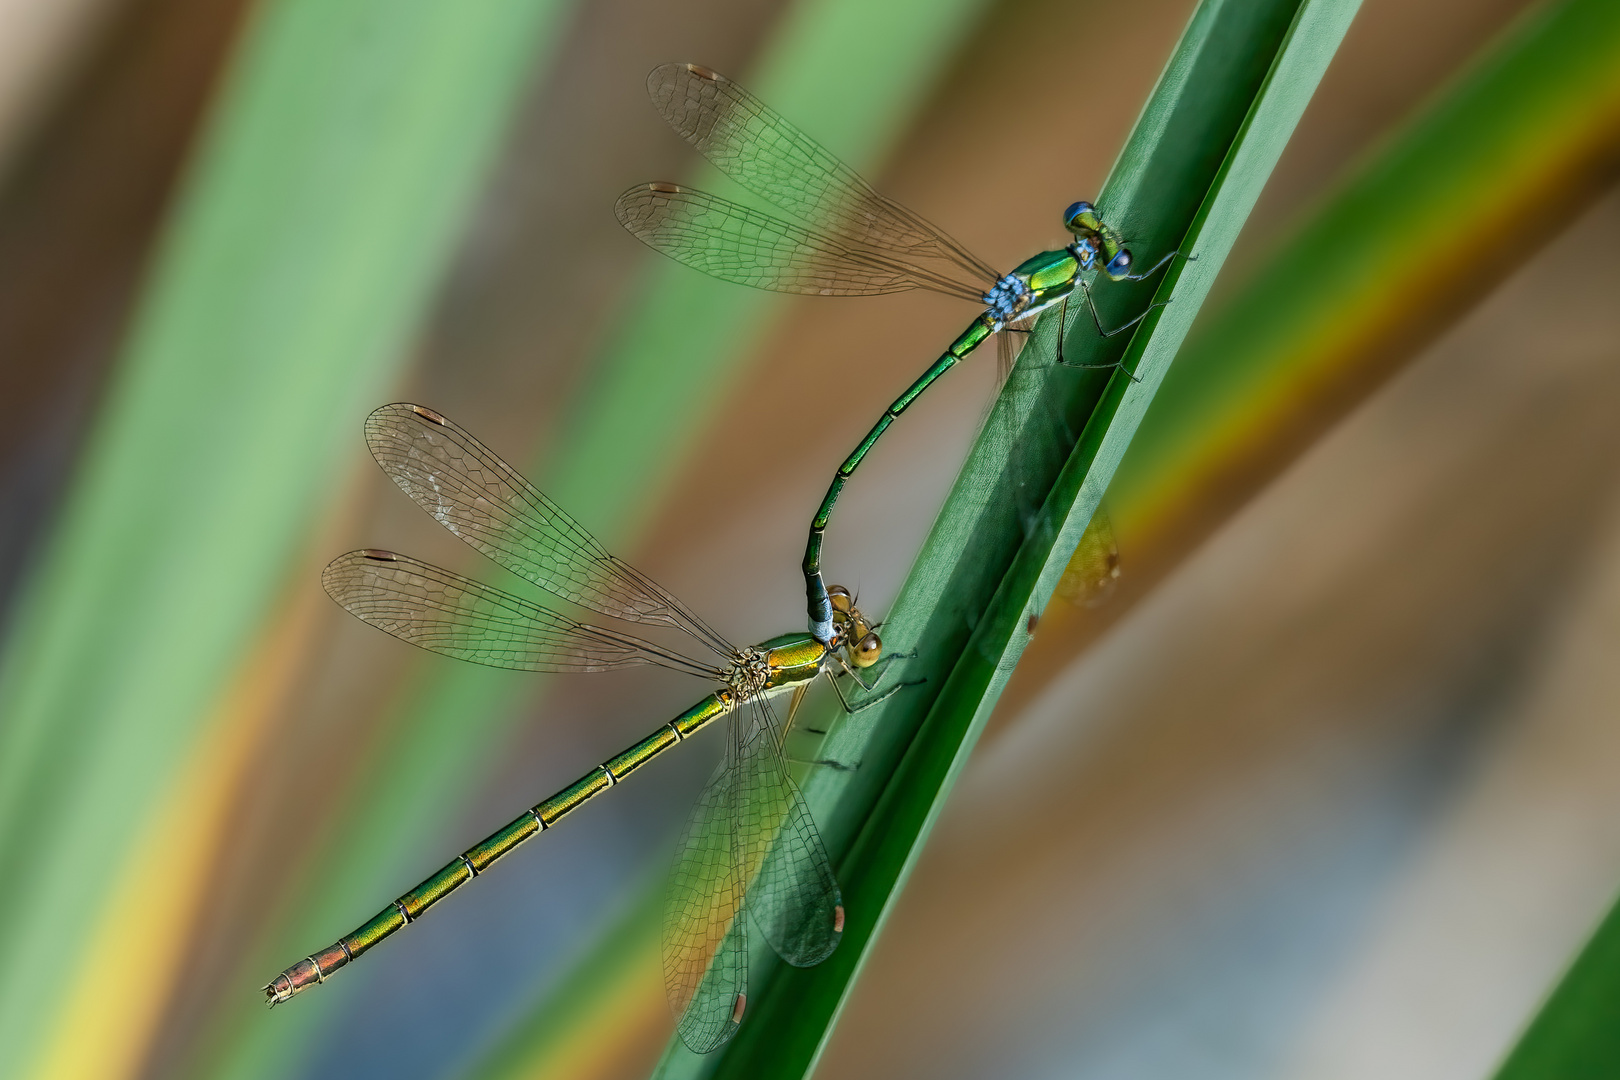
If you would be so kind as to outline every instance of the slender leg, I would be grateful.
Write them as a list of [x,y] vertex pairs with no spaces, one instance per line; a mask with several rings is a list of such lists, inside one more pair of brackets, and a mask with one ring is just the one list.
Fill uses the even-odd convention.
[[[1184,254],[1178,250],[1165,255],[1161,260],[1152,267],[1139,273],[1125,276],[1122,280],[1135,281],[1143,280],[1158,272],[1175,258]],[[1196,254],[1185,255],[1188,261],[1196,261]]]
[[[1110,337],[1137,324],[1153,309],[1169,305],[1169,301],[1155,302],[1132,320],[1112,330],[1104,330],[1090,293],[1089,287],[1083,280],[1080,284],[1099,335],[1105,338]],[[1140,382],[1140,378],[1126,368],[1118,361],[1103,364],[1081,363],[1067,361],[1063,355],[1062,345],[1065,334],[1062,322],[1060,320],[1059,345],[1056,363],[1064,366],[1078,369],[1105,370],[1121,368],[1132,382]],[[1066,315],[1066,298],[1059,319]]]
[[[1155,302],[1133,319],[1113,329],[1104,328],[1091,295],[1090,289],[1085,281],[1080,283],[1099,335],[1106,339],[1134,326],[1155,308],[1167,306],[1170,300]],[[1153,267],[1136,274],[1127,275],[1119,280],[1136,282],[1144,280],[1159,272],[1175,258],[1184,254],[1179,251],[1173,251],[1162,258]],[[1066,312],[1066,296],[1060,318],[1059,341],[1057,362],[1069,366],[1085,368],[1111,368],[1119,365],[1069,364],[1063,357],[1064,319]],[[1197,255],[1187,255],[1188,262],[1196,260]],[[1140,381],[1133,374],[1132,381]]]
[[790,702],[786,718],[776,739],[778,751],[781,751],[784,745],[788,734],[792,729],[796,714],[805,696],[809,686],[808,681],[798,685],[794,690]]
[[[1060,306],[1060,322],[1056,363],[1063,366],[1081,369],[1099,369],[1104,370],[1122,366],[1118,361],[1105,364],[1076,363],[1067,361],[1064,355],[1064,343],[1066,336],[1066,317],[1067,295]],[[1085,296],[1099,335],[1104,338],[1110,337],[1135,325],[1150,311],[1157,307],[1166,306],[1170,301],[1156,302],[1134,319],[1112,330],[1104,330],[1086,282],[1082,281],[1080,286]],[[1127,375],[1135,382],[1141,381],[1133,374],[1127,371]]]
[[[1155,302],[1140,314],[1128,322],[1110,330],[1103,327],[1092,299],[1089,286],[1081,280],[1080,287],[1084,294],[1099,335],[1104,338],[1111,337],[1137,324],[1153,309],[1169,305],[1169,301]],[[1068,297],[1066,295],[1060,305],[1060,324],[1058,334],[1058,348],[1055,362],[1064,366],[1086,369],[1108,369],[1119,366],[1118,362],[1105,364],[1071,363],[1064,358],[1064,341],[1066,337],[1066,310]]]
[[[896,653],[882,658],[877,667],[877,678],[870,684],[866,684],[845,664],[845,669],[863,689],[869,692],[875,689],[880,683],[889,666],[896,660],[915,659],[918,655],[917,649],[907,653]],[[868,702],[852,708],[844,698],[838,685],[834,679],[833,685],[846,712],[859,711],[876,702]],[[827,734],[826,729],[813,729],[807,727],[803,729],[808,733],[819,735]],[[797,708],[797,701],[809,684],[805,684],[796,693],[794,708]],[[899,684],[903,686],[920,685],[927,680]],[[873,624],[872,629],[876,629],[880,624]],[[829,672],[829,679],[833,677]]]
[[848,675],[865,691],[869,693],[876,689],[881,683],[889,668],[895,661],[905,659],[915,659],[918,654],[916,650],[906,654],[891,654],[882,658],[874,667],[874,677],[870,684],[864,681],[856,671],[847,664],[841,655],[837,657],[839,664]]
[[[1134,326],[1146,317],[1148,313],[1157,308],[1168,306],[1169,300],[1152,302],[1146,309],[1137,316],[1123,324],[1112,329],[1106,329],[1101,325],[1100,317],[1093,300],[1089,286],[1086,282],[1082,281],[1081,287],[1100,336],[1106,338],[1114,336]],[[1087,366],[1085,365],[1070,365],[1074,366]]]
[[1066,337],[1066,317],[1068,294],[1065,294],[1060,304],[1059,325],[1057,341],[1056,363],[1060,365],[1069,366],[1064,357],[1064,344]]
[[[900,683],[871,699],[852,706],[845,696],[836,676],[829,670],[824,669],[823,673],[831,685],[846,715],[853,716],[881,703],[907,687],[925,684],[926,679]],[[860,766],[858,761],[851,763],[829,758],[824,758],[807,764],[827,765],[842,771],[850,771]],[[846,665],[845,669],[858,683],[861,682]]]
[[852,707],[846,699],[833,674],[829,670],[825,673],[835,692],[846,714],[853,715],[879,704],[908,686],[920,685],[923,680],[911,683],[899,683],[876,697]]

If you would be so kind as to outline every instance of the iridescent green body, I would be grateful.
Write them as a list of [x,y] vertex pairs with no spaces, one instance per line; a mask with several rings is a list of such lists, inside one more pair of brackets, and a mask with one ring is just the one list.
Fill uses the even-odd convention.
[[[832,615],[819,565],[823,538],[834,506],[845,485],[883,433],[933,383],[1004,327],[1008,320],[989,309],[972,322],[922,376],[915,381],[887,409],[837,471],[812,522],[802,567],[809,591],[808,601],[813,633],[830,632]],[[1025,261],[1003,278],[1003,282],[1017,281],[1024,289],[1011,317],[1021,319],[1031,318],[1069,296],[1082,270],[1082,263],[1069,248],[1040,253]]]
[[499,564],[554,596],[612,619],[678,631],[705,653],[691,656],[667,643],[569,617],[554,609],[419,560],[380,549],[360,549],[333,560],[323,573],[324,588],[349,613],[406,642],[454,658],[507,669],[543,672],[590,672],[649,663],[708,679],[718,687],[688,710],[464,852],[354,931],[283,971],[263,989],[273,1005],[315,985],[415,919],[522,843],[722,717],[724,759],[698,799],[678,848],[664,907],[665,983],[680,1037],[696,1052],[711,1052],[735,1033],[747,995],[749,925],[789,964],[811,966],[831,955],[843,933],[843,902],[823,844],[782,752],[794,712],[779,718],[769,699],[791,692],[795,706],[810,681],[825,675],[848,713],[873,705],[899,689],[896,685],[852,707],[838,685],[842,674],[871,692],[856,670],[881,671],[881,643],[845,591],[833,589],[840,627],[830,643],[799,632],[746,648],[735,647],[671,594],[608,552],[582,527],[483,444],[433,410],[402,403],[378,408],[365,424],[371,453],[399,487],[454,534]]
[[811,634],[828,642],[835,631],[834,614],[820,568],[823,535],[844,485],[887,428],[937,379],[1010,323],[1026,321],[1079,290],[1100,333],[1107,336],[1133,326],[1142,316],[1105,331],[1082,274],[1097,270],[1113,281],[1140,281],[1167,264],[1175,252],[1144,273],[1132,273],[1132,255],[1091,204],[1077,201],[1063,215],[1072,242],[1063,249],[1041,252],[1004,276],[913,212],[877,192],[854,171],[746,90],[712,70],[691,64],[665,64],[651,72],[647,87],[656,107],[675,130],[736,182],[805,223],[801,225],[701,192],[666,183],[643,184],[620,195],[616,209],[622,225],[650,246],[706,274],[753,287],[809,295],[869,295],[924,288],[985,305],[983,313],[885,412],[839,468],[811,524],[803,564]]
[[320,982],[426,912],[433,905],[486,870],[525,841],[556,825],[563,817],[620,782],[643,765],[728,714],[756,694],[773,696],[800,688],[821,674],[832,658],[827,648],[806,633],[779,636],[744,652],[748,661],[740,665],[732,686],[712,693],[658,729],[465,851],[352,932],[286,969],[265,988],[272,1003],[279,1003]]

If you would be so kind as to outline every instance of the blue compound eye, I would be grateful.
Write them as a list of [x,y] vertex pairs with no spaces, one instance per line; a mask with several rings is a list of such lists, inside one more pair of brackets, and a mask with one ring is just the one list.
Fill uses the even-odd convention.
[[1094,207],[1089,202],[1079,201],[1070,205],[1065,212],[1063,220],[1066,228],[1072,231],[1076,228],[1077,219],[1084,214],[1093,213]]
[[1105,271],[1109,277],[1117,280],[1128,276],[1132,265],[1132,258],[1128,250],[1122,249],[1106,264]]

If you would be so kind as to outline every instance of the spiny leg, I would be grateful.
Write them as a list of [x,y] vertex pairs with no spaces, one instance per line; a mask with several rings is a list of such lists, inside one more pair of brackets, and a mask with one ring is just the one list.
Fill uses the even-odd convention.
[[[830,670],[823,669],[823,673],[832,687],[842,708],[846,715],[853,716],[885,701],[906,687],[920,685],[926,682],[926,679],[900,683],[871,699],[854,705],[850,704],[837,680],[837,676]],[[851,771],[859,766],[859,761],[847,762],[831,758],[824,758],[802,763],[829,766],[841,771]],[[860,681],[847,665],[843,665],[846,672],[859,683]]]
[[[1169,300],[1152,303],[1147,309],[1128,322],[1112,329],[1107,329],[1103,327],[1088,284],[1082,280],[1079,284],[1084,294],[1098,333],[1104,338],[1111,337],[1137,324],[1153,309],[1169,305]],[[1067,296],[1065,296],[1060,312],[1057,363],[1080,368],[1104,369],[1120,366],[1117,362],[1109,364],[1070,364],[1063,357],[1063,346],[1065,331]],[[1184,254],[1178,250],[1170,252],[1149,269],[1136,274],[1126,275],[1116,280],[1136,282],[1144,280],[1159,272],[1175,258]],[[1186,255],[1187,261],[1196,261],[1197,255]],[[1134,374],[1127,372],[1133,381],[1140,381]]]
[[[1136,274],[1127,275],[1119,280],[1136,281],[1144,280],[1161,270],[1175,258],[1184,254],[1178,250],[1169,253],[1151,268]],[[1185,255],[1188,261],[1196,261],[1196,254]]]
[[[786,718],[777,735],[776,741],[778,750],[782,750],[788,734],[792,729],[795,717],[810,685],[808,681],[798,685],[795,689],[791,698]],[[826,734],[822,731],[815,734]]]
[[[895,661],[905,659],[916,659],[918,652],[914,650],[906,654],[893,653],[884,657],[873,666],[875,676],[870,684],[864,681],[857,672],[840,655],[836,657],[843,671],[851,677],[862,690],[869,693],[875,690],[881,683],[889,668]],[[870,628],[875,630],[882,624],[876,624]]]
[[[1064,357],[1063,352],[1067,298],[1066,296],[1060,308],[1060,323],[1056,363],[1070,368],[1096,370],[1108,370],[1116,368],[1123,370],[1132,382],[1141,382],[1140,377],[1124,367],[1120,360],[1102,364],[1068,362]],[[1099,335],[1104,338],[1108,338],[1134,326],[1156,308],[1167,306],[1170,300],[1155,302],[1133,319],[1109,331],[1103,328],[1088,285],[1083,280],[1080,285]]]
[[[1080,284],[1099,335],[1107,339],[1133,327],[1145,318],[1148,313],[1158,308],[1168,306],[1170,300],[1153,302],[1142,312],[1125,323],[1111,329],[1105,329],[1102,324],[1092,296],[1089,284],[1083,280]],[[1088,365],[1080,364],[1071,366],[1089,367],[1116,366],[1114,365]]]
[[[902,688],[904,684],[894,687],[877,699],[853,707],[849,704],[831,671],[824,671],[835,692],[842,707],[846,714],[853,715],[887,698]],[[792,763],[810,766],[827,766],[839,771],[851,771],[857,767],[858,763],[850,763],[831,758],[805,759],[783,756]],[[802,684],[800,688],[796,691],[792,707],[796,708],[809,684]],[[823,736],[827,733],[825,729],[813,729],[806,727],[805,732]]]
[[[845,712],[850,715],[861,712],[886,700],[902,689],[909,686],[922,685],[927,679],[899,683],[880,694],[853,707],[850,706],[831,671],[824,672],[833,685]],[[841,662],[845,672],[864,690],[870,693],[876,689],[877,682],[867,686],[848,665]]]

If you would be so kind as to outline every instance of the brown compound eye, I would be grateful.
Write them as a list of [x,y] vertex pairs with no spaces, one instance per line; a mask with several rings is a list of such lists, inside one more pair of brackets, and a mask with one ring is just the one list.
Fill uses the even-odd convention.
[[882,645],[880,637],[874,632],[868,632],[851,648],[851,661],[856,667],[863,668],[869,667],[877,662],[881,655]]
[[833,585],[827,591],[829,600],[835,612],[847,614],[853,609],[853,599],[849,591],[841,586]]

